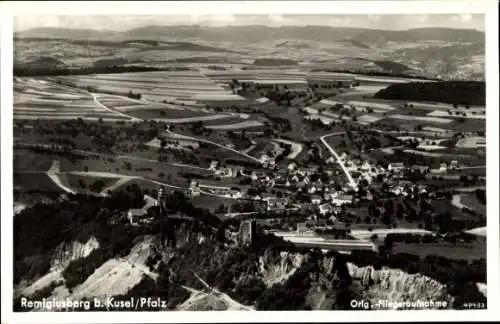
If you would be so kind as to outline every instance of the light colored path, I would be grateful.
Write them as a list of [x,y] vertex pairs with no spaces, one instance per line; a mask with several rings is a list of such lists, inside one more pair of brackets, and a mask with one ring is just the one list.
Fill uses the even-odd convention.
[[198,279],[213,296],[218,298],[223,301],[228,305],[232,306],[232,307],[241,309],[249,311],[253,311],[256,310],[248,306],[242,304],[236,301],[231,298],[226,294],[221,292],[214,288],[209,285],[193,271],[194,276]]
[[300,153],[301,152],[303,147],[302,144],[301,144],[291,141],[283,139],[275,139],[275,141],[291,145],[291,151],[289,155],[286,157],[289,159],[293,159],[297,157]]
[[344,134],[344,132],[339,132],[341,133],[333,133],[322,136],[320,139],[323,143],[336,159],[343,171],[346,175],[349,181],[350,186],[351,186],[356,192],[358,188],[356,183],[340,158],[340,157],[326,141],[325,138],[328,137],[337,135]]
[[99,106],[106,110],[122,116],[128,118],[133,121],[142,121],[144,120],[126,114],[114,109],[112,109],[101,103],[98,99],[98,95],[93,93],[89,93],[93,98],[94,102]]
[[467,231],[465,232],[474,235],[486,237],[487,235],[487,228],[485,227],[478,227],[480,228],[475,228]]
[[131,180],[131,178],[129,177],[122,177],[117,181],[109,186],[105,188],[101,191],[101,195],[106,195],[108,191],[112,191],[117,189]]
[[58,176],[60,172],[60,162],[56,160],[54,160],[52,165],[50,169],[46,172],[47,175],[55,184],[68,193],[75,194],[75,191],[68,187],[63,184]]
[[179,139],[187,139],[189,140],[202,142],[214,145],[221,148],[228,150],[239,155],[243,156],[256,162],[260,164],[260,160],[254,157],[242,152],[228,147],[217,143],[212,141],[199,138],[197,138],[185,135],[178,134],[173,132],[169,130],[166,131],[172,136]]
[[196,169],[205,171],[209,171],[209,169],[208,168],[204,168],[196,166],[184,164],[176,163],[172,163],[171,165],[179,167],[188,168]]
[[470,208],[465,205],[461,203],[461,195],[453,195],[452,201],[452,205],[458,208],[459,209],[466,208]]
[[384,237],[388,234],[420,234],[418,235],[432,234],[432,232],[423,229],[403,228],[395,228],[387,229],[382,228],[378,229],[373,229],[372,231],[364,230],[357,230],[355,229],[351,230],[350,235],[356,238],[361,239],[370,239],[371,236],[375,234],[380,238]]

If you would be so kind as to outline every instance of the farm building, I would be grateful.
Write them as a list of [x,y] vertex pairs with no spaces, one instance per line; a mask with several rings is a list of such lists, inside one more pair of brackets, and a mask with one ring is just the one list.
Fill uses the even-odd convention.
[[459,165],[457,160],[452,160],[450,163],[449,168],[452,170],[459,168]]
[[196,197],[200,195],[200,190],[199,183],[195,181],[191,181],[190,186],[187,191],[187,195],[190,197]]
[[396,162],[398,163],[390,163],[388,166],[388,170],[397,173],[402,172],[404,169],[405,168],[404,163],[400,162]]
[[429,172],[430,168],[429,166],[421,165],[415,165],[410,169],[415,172],[420,172],[421,174],[425,174]]
[[340,193],[336,193],[338,194],[333,194],[331,197],[331,202],[333,205],[340,206],[346,204],[351,204],[353,201],[353,196],[351,195]]
[[319,207],[319,213],[322,215],[324,215],[332,212],[333,210],[333,206],[328,203],[324,203],[326,204],[321,204]]
[[249,220],[242,222],[240,226],[239,237],[239,243],[243,245],[252,245],[253,239],[255,238],[256,232],[256,221],[254,220]]
[[311,198],[311,202],[314,204],[318,205],[320,204],[322,199],[321,200],[321,196],[317,195],[312,195]]

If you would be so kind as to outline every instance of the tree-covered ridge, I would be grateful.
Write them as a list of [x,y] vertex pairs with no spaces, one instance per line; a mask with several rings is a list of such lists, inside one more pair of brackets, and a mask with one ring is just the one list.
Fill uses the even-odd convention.
[[479,81],[443,81],[441,82],[416,82],[392,84],[386,88],[379,91],[374,95],[374,98],[381,99],[389,99],[413,101],[420,101],[439,102],[462,105],[485,105],[486,101],[485,82]]

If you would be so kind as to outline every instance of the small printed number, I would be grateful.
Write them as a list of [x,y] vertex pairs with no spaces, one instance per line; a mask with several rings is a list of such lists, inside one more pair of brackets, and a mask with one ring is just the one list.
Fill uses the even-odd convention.
[[485,309],[486,307],[485,303],[464,303],[463,305],[465,309]]

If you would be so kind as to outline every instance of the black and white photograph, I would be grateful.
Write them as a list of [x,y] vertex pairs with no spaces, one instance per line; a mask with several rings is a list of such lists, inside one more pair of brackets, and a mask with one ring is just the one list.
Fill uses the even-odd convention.
[[[2,310],[8,298],[9,312],[30,321],[49,313],[66,314],[64,322],[86,321],[86,313],[113,314],[125,320],[141,312],[205,315],[235,311],[233,321],[258,311],[298,311],[306,319],[318,311],[341,311],[356,311],[367,319],[386,312],[461,310],[475,318],[474,312],[497,312],[498,293],[498,81],[487,78],[489,71],[498,71],[498,51],[491,57],[488,36],[499,25],[487,26],[489,1],[478,1],[478,10],[450,12],[336,12],[332,3],[325,12],[253,12],[240,1],[240,10],[207,13],[197,10],[174,13],[167,10],[113,14],[112,10],[60,13],[14,12],[11,17],[12,75],[2,65],[2,279]],[[4,229],[10,233],[8,253],[4,256]],[[273,8],[298,5],[287,1],[274,3]],[[401,8],[405,1],[392,1]],[[5,267],[12,276],[4,277]]]

